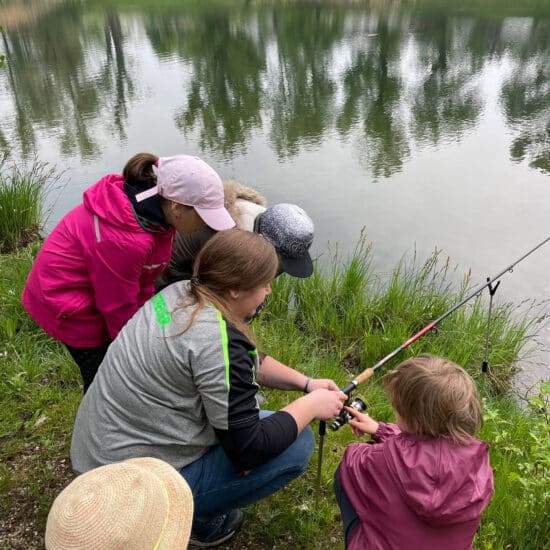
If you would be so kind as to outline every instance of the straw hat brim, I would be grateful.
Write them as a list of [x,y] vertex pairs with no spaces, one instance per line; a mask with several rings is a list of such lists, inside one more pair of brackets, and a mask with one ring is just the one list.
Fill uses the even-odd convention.
[[166,549],[187,548],[192,526],[194,505],[193,496],[190,488],[180,473],[167,463],[160,460],[148,457],[129,459],[127,462],[147,468],[163,481],[168,494],[169,509],[167,520],[167,526],[158,549]]
[[100,467],[79,476],[61,492],[54,502],[49,514],[46,528],[45,541],[47,550],[65,550],[79,548],[91,548],[95,550],[120,549],[159,549],[169,550],[186,548],[189,539],[193,515],[193,499],[191,491],[184,479],[173,467],[156,458],[137,458],[114,464]]

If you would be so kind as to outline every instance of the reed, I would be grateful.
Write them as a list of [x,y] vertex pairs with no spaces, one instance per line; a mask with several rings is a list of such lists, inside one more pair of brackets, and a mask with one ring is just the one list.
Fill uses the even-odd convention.
[[480,437],[490,443],[490,456],[495,478],[495,493],[491,503],[484,515],[482,526],[478,535],[478,548],[548,548],[550,529],[548,522],[548,511],[550,507],[550,380],[540,385],[539,393],[529,399],[525,410],[520,410],[517,404],[506,399],[485,400],[484,409],[484,426]]
[[[441,258],[438,251],[421,263],[416,257],[403,259],[386,279],[371,270],[371,249],[363,235],[353,255],[343,262],[336,252],[328,267],[316,270],[313,276],[303,281],[282,276],[274,282],[269,305],[264,309],[259,338],[274,355],[302,364],[321,357],[330,364],[336,380],[343,383],[372,365],[464,298],[473,289],[468,276],[457,287],[450,282],[457,276],[448,259]],[[443,321],[435,330],[419,339],[387,365],[386,369],[410,355],[425,352],[444,355],[464,366],[481,385],[487,394],[496,395],[508,391],[525,343],[531,339],[539,328],[540,317],[535,316],[536,304],[521,308],[509,303],[496,303],[491,316],[488,359],[491,370],[487,377],[480,372],[485,353],[485,339],[488,323],[486,303],[483,295],[464,306]]]
[[41,162],[36,161],[29,167],[20,168],[15,164],[8,168],[5,158],[0,164],[0,253],[6,253],[39,237],[40,225],[44,218],[42,209],[44,194],[59,178],[54,169]]

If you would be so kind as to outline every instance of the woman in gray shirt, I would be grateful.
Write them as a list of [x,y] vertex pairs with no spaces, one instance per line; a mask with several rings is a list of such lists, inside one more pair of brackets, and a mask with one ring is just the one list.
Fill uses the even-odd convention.
[[[141,456],[151,456],[168,462],[181,472],[194,492],[195,512],[192,540],[200,546],[215,546],[230,538],[241,525],[243,516],[240,508],[275,492],[305,471],[314,447],[314,436],[308,425],[314,419],[326,420],[339,413],[345,396],[331,379],[312,379],[270,357],[265,357],[260,367],[254,341],[246,322],[271,292],[270,283],[277,273],[279,262],[274,247],[260,235],[235,228],[215,234],[198,254],[191,281],[175,282],[156,295],[139,310],[115,339],[78,411],[71,448],[72,468],[81,473],[101,465]],[[259,385],[286,390],[299,390],[307,393],[277,412],[260,411],[256,397]]]

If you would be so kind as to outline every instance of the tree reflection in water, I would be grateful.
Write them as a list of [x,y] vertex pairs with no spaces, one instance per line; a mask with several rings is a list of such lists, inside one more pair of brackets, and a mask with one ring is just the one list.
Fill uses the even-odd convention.
[[[433,147],[444,142],[459,140],[476,126],[484,106],[478,82],[488,63],[499,63],[513,69],[499,91],[506,120],[514,136],[509,155],[516,161],[527,159],[531,166],[550,173],[550,23],[544,16],[518,19],[457,13],[449,9],[425,10],[418,6],[384,4],[378,7],[258,3],[239,7],[203,2],[200,6],[166,2],[153,10],[145,3],[133,3],[132,13],[121,15],[122,2],[105,11],[93,3],[62,2],[34,23],[2,30],[3,49],[9,64],[2,77],[14,110],[0,129],[0,149],[17,149],[26,158],[33,155],[45,133],[63,155],[91,159],[101,155],[100,133],[124,144],[131,104],[140,99],[137,83],[148,79],[139,66],[140,49],[150,45],[158,59],[175,59],[185,75],[182,101],[174,116],[174,124],[184,135],[198,135],[200,149],[227,160],[246,153],[254,133],[263,134],[279,160],[292,158],[334,136],[354,146],[360,160],[374,177],[387,177],[401,170],[414,148]],[[129,29],[137,27],[149,43],[129,40]]]
[[513,160],[518,162],[528,158],[530,166],[550,173],[550,21],[538,21],[534,20],[526,38],[520,41],[511,41],[508,45],[509,51],[513,51],[514,68],[512,77],[504,84],[502,91],[502,99],[507,119],[516,136],[513,141],[510,152]]
[[62,156],[78,156],[84,160],[98,157],[100,147],[96,140],[94,122],[101,120],[104,128],[118,140],[124,140],[124,129],[127,116],[127,105],[133,94],[133,84],[125,68],[124,40],[117,14],[99,14],[85,19],[82,6],[70,3],[60,6],[43,17],[34,25],[12,30],[4,29],[1,34],[8,62],[8,74],[9,86],[14,105],[15,122],[9,136],[3,133],[7,148],[19,148],[24,159],[35,154],[39,132],[44,131],[49,139],[56,137]]
[[167,54],[175,53],[193,66],[193,73],[187,96],[187,105],[176,114],[176,126],[184,132],[199,127],[201,149],[221,152],[224,157],[230,157],[238,151],[243,152],[252,128],[261,126],[262,75],[265,71],[265,52],[261,42],[253,39],[245,22],[230,17],[228,13],[208,13],[200,17],[156,17],[146,23],[152,45],[158,53]]

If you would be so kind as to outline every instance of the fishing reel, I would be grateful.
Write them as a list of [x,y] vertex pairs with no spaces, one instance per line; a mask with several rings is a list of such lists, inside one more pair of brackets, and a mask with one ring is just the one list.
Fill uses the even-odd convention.
[[[346,424],[354,418],[352,414],[343,408],[342,409],[339,415],[333,419],[329,426],[332,431],[336,431]],[[352,408],[360,412],[366,411],[366,405],[364,401],[360,398],[355,398],[352,400],[348,399],[344,404],[344,405]]]

